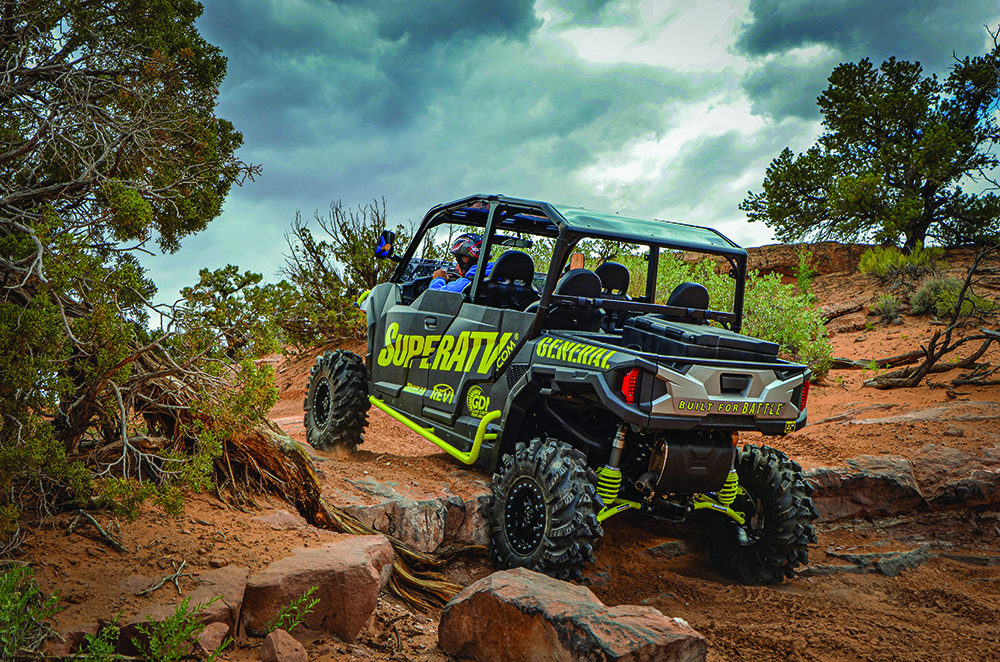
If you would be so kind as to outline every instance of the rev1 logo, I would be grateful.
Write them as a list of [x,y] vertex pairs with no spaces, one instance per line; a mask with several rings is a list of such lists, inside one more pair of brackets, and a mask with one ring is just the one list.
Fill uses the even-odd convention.
[[447,404],[453,403],[454,398],[454,389],[450,386],[446,384],[439,384],[434,386],[429,396],[430,400]]
[[476,418],[483,418],[487,413],[489,406],[489,397],[487,397],[479,386],[474,386],[469,389],[466,402],[470,415]]

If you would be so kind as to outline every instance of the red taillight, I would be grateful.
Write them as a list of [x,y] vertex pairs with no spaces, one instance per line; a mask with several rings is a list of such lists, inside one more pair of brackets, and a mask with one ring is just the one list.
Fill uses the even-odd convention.
[[810,383],[807,379],[803,385],[801,397],[799,411],[805,411],[809,392]]
[[636,366],[624,375],[621,387],[621,392],[626,403],[631,404],[635,404],[636,398],[636,393],[638,385],[640,373],[640,369]]

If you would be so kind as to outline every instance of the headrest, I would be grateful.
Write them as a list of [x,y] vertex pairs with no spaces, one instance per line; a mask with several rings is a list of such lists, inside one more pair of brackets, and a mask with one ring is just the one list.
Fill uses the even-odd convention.
[[525,286],[530,286],[534,277],[534,264],[532,258],[525,253],[514,250],[503,252],[496,261],[486,279],[487,282],[514,281],[521,281]]
[[685,308],[707,310],[709,306],[709,295],[705,287],[700,284],[691,282],[683,282],[674,288],[667,300],[666,305]]
[[602,284],[603,291],[623,295],[628,292],[630,281],[630,274],[627,267],[619,263],[613,262],[605,262],[598,266],[595,272]]
[[580,269],[573,269],[563,275],[557,283],[553,293],[559,295],[574,296],[592,298],[601,298],[601,279],[593,272],[582,268]]

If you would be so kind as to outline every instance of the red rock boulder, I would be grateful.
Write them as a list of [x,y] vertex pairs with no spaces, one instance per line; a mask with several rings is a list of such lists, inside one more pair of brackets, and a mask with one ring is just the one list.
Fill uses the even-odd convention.
[[241,620],[241,634],[262,637],[268,634],[267,624],[275,619],[280,609],[303,595],[312,586],[318,587],[312,596],[320,601],[305,618],[303,625],[306,629],[331,633],[348,642],[354,642],[374,612],[379,591],[386,585],[391,574],[394,555],[389,540],[382,536],[358,536],[316,548],[302,548],[295,550],[292,556],[277,561],[263,571],[250,577],[245,594]]
[[494,662],[506,660],[542,661],[625,661],[700,662],[705,660],[708,648],[705,638],[680,619],[668,618],[652,607],[624,606],[608,608],[587,588],[563,582],[529,570],[516,569],[495,573],[467,587],[448,603],[443,611],[439,628],[439,646],[448,654],[465,659]]

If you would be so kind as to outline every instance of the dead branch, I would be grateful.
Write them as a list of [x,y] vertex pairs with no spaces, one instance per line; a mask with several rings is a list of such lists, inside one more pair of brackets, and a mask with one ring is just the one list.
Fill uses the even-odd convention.
[[834,306],[829,309],[825,309],[820,312],[825,325],[833,320],[846,315],[858,312],[865,306],[860,303],[843,306]]
[[948,352],[953,351],[966,342],[977,340],[984,340],[983,344],[970,356],[954,363],[940,364],[937,360],[947,352],[941,351],[933,361],[929,359],[919,366],[906,368],[876,376],[864,382],[864,386],[873,386],[880,389],[917,386],[929,374],[935,374],[958,369],[973,368],[995,339],[982,336],[971,336],[960,339],[948,347]]
[[[921,364],[877,376],[864,382],[864,386],[871,386],[881,389],[914,387],[920,384],[929,373],[946,371],[957,368],[971,368],[999,336],[995,333],[967,336],[952,340],[953,333],[962,323],[963,304],[973,300],[973,285],[979,281],[976,277],[981,262],[1000,250],[1000,246],[986,246],[977,253],[956,297],[955,307],[943,333],[937,330],[926,346],[921,348],[925,358]],[[984,340],[983,344],[973,355],[959,362],[939,367],[938,362],[945,356],[964,344],[976,340]]]
[[95,518],[85,511],[80,510],[77,516],[67,529],[67,535],[72,534],[76,528],[81,519],[88,521],[95,527],[103,539],[116,550],[124,554],[126,549],[121,541],[117,538],[109,533],[99,524]]
[[175,586],[179,596],[182,592],[178,582],[181,577],[192,577],[192,574],[182,572],[186,565],[186,560],[182,560],[179,566],[171,560],[171,564],[174,569],[174,573],[163,577],[146,589],[138,593],[138,595],[146,595],[156,591],[168,582],[172,582]]
[[853,368],[862,369],[869,369],[874,361],[881,368],[891,368],[914,363],[925,357],[925,351],[922,349],[905,353],[884,359],[854,360],[847,358],[833,358],[833,364],[831,367],[835,369],[849,369]]

